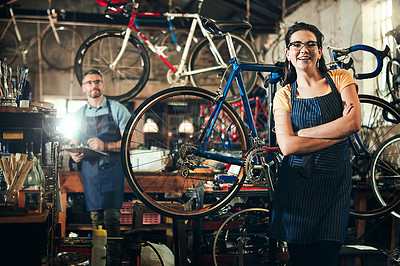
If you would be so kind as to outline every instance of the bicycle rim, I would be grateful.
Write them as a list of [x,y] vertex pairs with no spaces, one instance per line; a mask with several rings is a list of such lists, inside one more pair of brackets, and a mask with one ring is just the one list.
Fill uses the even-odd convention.
[[83,37],[78,32],[73,29],[61,26],[56,28],[57,35],[59,35],[60,43],[57,42],[54,34],[51,28],[44,34],[42,39],[41,50],[42,56],[46,63],[53,68],[60,70],[68,70],[74,68],[74,62],[75,52],[80,45],[83,41]]
[[0,27],[0,60],[2,63],[6,63],[7,65],[11,65],[15,60],[17,56],[18,52],[18,42],[17,38],[14,33],[10,32],[9,28],[8,30],[7,30],[2,39],[1,36],[3,35],[5,27],[4,28],[2,24]]
[[125,31],[112,30],[103,30],[92,35],[82,43],[75,57],[75,74],[80,84],[82,80],[83,74],[90,69],[97,69],[102,72],[104,80],[108,87],[107,94],[108,98],[119,101],[126,101],[136,96],[142,90],[148,79],[150,70],[150,64],[148,55],[143,45],[135,38],[131,35],[126,49],[122,57],[114,69],[111,65],[120,51]]
[[[250,209],[241,210],[227,218],[220,226],[214,238],[212,250],[213,260],[214,266],[230,264],[241,255],[239,251],[239,241],[243,241],[243,260],[246,265],[258,265],[267,260],[266,252],[269,248],[269,212],[267,209],[257,208],[248,208]],[[278,261],[288,261],[288,256],[278,256]],[[241,264],[233,264],[237,266]]]
[[286,52],[285,54],[286,47],[285,40],[283,39],[281,39],[275,43],[271,51],[271,55],[272,63],[283,62],[285,62],[286,58]]
[[[222,88],[224,87],[232,71],[232,68],[220,68],[220,69],[192,75],[190,76],[190,80],[193,86],[201,87],[214,93],[220,87],[222,79]],[[204,39],[194,48],[189,58],[189,71],[198,70],[209,67],[216,66],[217,63],[211,51],[209,44],[208,39]],[[257,63],[257,57],[251,45],[247,43],[244,39],[234,35],[232,36],[233,43],[240,63]],[[213,37],[213,41],[217,48],[223,60],[227,64],[231,60],[225,38],[225,37],[220,36]],[[252,71],[243,71],[242,73],[244,82],[248,94],[252,91],[256,82],[256,72]],[[229,102],[236,102],[240,100],[240,93],[236,83],[233,82],[226,99]]]
[[400,60],[395,58],[389,60],[386,66],[386,85],[389,92],[392,95],[393,101],[397,101],[396,105],[397,104],[398,104],[399,95],[400,77]]
[[[167,57],[167,59],[172,65],[177,66],[179,65],[183,52],[189,33],[189,31],[185,29],[174,29],[174,33],[177,43],[177,45],[173,40],[173,39],[171,31],[170,31],[166,34],[165,35],[160,42],[160,46],[165,47],[164,53]],[[194,34],[192,42],[192,44],[196,45],[200,40]],[[164,72],[161,74],[166,74],[164,73],[170,69],[165,65],[165,64],[161,64],[163,65]]]
[[372,198],[370,203],[365,206],[356,203],[360,203],[360,198],[367,194],[372,194],[373,190],[371,181],[370,170],[373,155],[378,148],[388,139],[392,136],[398,134],[400,129],[397,123],[393,121],[400,121],[400,114],[386,101],[377,97],[369,95],[359,95],[361,106],[362,119],[361,124],[361,130],[357,133],[359,140],[354,139],[354,135],[350,137],[352,148],[352,184],[353,182],[352,196],[354,204],[351,208],[350,214],[355,217],[362,219],[368,219],[382,214],[382,210],[376,200]]
[[[389,208],[390,206],[394,206],[391,209],[398,207],[400,203],[400,134],[389,139],[384,143],[381,146],[376,152],[372,161],[371,172],[371,179],[373,186],[373,191],[381,206]],[[397,218],[400,218],[400,214],[396,211],[390,213]]]
[[[129,184],[139,199],[150,208],[164,215],[175,218],[188,219],[207,215],[221,208],[235,196],[244,181],[243,172],[243,167],[238,167],[238,172],[232,173],[228,182],[214,183],[216,176],[224,174],[229,165],[218,160],[198,156],[199,145],[196,143],[215,104],[213,99],[215,95],[205,90],[191,87],[178,87],[168,89],[158,93],[146,100],[133,114],[125,130],[122,142],[122,153],[124,170]],[[205,150],[214,156],[229,156],[243,162],[249,141],[243,123],[230,105],[224,103]],[[153,120],[157,125],[150,124]],[[214,192],[208,192],[212,188]]]

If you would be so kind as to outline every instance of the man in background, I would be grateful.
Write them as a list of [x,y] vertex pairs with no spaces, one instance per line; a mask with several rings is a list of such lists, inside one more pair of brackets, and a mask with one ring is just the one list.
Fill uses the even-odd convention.
[[[89,157],[82,153],[70,153],[71,158],[76,162],[82,162],[82,177],[86,207],[90,213],[93,229],[97,229],[98,225],[103,225],[107,231],[107,236],[120,236],[120,220],[124,191],[124,176],[120,152],[123,132],[127,123],[130,118],[130,114],[126,107],[119,103],[108,99],[103,94],[105,87],[102,74],[97,70],[90,70],[84,74],[82,81],[82,89],[86,94],[88,102],[75,113],[74,118],[78,122],[70,142],[72,146],[86,145],[93,149],[104,151],[107,156]],[[119,244],[107,245],[107,265],[119,265]]]

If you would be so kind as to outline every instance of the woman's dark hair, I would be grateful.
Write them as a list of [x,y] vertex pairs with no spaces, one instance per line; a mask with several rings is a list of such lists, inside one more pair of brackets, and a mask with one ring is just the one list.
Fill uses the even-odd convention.
[[[298,22],[291,26],[285,36],[285,43],[287,48],[290,43],[290,39],[293,33],[298,32],[296,31],[304,30],[312,32],[315,36],[317,40],[318,47],[322,48],[323,39],[324,41],[324,36],[316,26],[302,22]],[[281,86],[295,82],[297,78],[297,74],[295,69],[292,64],[289,69],[289,64],[291,64],[287,58],[286,59],[284,64],[285,68],[285,73],[283,81]],[[323,54],[320,59],[318,68],[321,73],[325,73],[328,72]]]

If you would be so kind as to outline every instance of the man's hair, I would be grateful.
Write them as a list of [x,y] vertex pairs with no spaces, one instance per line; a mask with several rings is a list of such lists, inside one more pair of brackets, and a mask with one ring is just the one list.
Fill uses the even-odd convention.
[[103,76],[101,72],[99,72],[101,71],[96,69],[92,69],[84,73],[83,78],[87,75],[92,74],[96,74],[100,76],[101,76],[102,80],[103,78]]

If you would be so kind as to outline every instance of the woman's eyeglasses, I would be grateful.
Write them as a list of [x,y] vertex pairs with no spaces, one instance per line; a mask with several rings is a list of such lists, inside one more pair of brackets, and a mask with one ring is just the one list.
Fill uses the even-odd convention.
[[316,49],[318,47],[318,43],[315,41],[309,41],[305,43],[298,41],[294,42],[292,42],[287,46],[288,50],[290,47],[294,47],[292,48],[297,51],[301,50],[304,45],[307,49],[312,50]]
[[91,86],[93,84],[97,85],[103,82],[102,80],[96,80],[92,81],[87,81],[82,84],[82,85],[87,86]]

